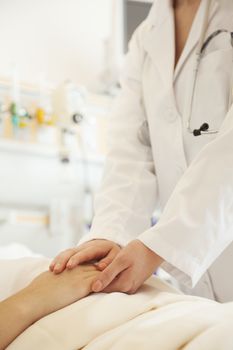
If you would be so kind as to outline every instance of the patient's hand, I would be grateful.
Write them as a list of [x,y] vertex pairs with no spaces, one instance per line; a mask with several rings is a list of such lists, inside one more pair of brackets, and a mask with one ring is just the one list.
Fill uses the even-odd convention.
[[38,307],[38,303],[43,303],[42,314],[38,316],[41,317],[45,314],[51,313],[68,305],[88,295],[91,291],[91,285],[100,272],[99,272],[95,266],[91,265],[82,265],[77,267],[72,270],[66,270],[62,273],[58,275],[54,274],[49,271],[43,273],[36,277],[27,288],[27,293],[37,297],[33,299],[35,299],[36,305],[34,306]]
[[71,270],[67,270],[58,275],[48,271],[41,274],[37,277],[25,288],[16,294],[5,300],[0,303],[0,350],[4,349],[21,333],[34,322],[41,318],[78,300],[88,295],[91,291],[91,285],[100,272],[94,266],[88,265],[83,266],[79,266]]

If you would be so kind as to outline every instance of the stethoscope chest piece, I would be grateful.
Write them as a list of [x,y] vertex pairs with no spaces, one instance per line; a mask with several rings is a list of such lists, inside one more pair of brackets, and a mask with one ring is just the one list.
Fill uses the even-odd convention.
[[193,134],[194,136],[198,136],[202,135],[202,133],[208,132],[209,126],[209,124],[207,123],[203,123],[201,127],[199,129],[195,129],[193,130]]

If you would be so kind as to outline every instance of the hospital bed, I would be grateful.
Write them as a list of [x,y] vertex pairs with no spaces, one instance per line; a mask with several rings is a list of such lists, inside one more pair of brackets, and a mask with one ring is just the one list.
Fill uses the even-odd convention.
[[[151,277],[134,296],[121,293],[103,294],[93,294],[73,304],[38,321],[21,334],[7,349],[12,350],[76,350],[80,349],[91,350],[156,350],[233,350],[233,303],[223,304],[197,297],[183,295],[172,287],[156,277]],[[0,299],[3,299],[22,288],[39,273],[47,269],[48,265],[48,259],[34,257],[25,257],[27,258],[0,260]]]

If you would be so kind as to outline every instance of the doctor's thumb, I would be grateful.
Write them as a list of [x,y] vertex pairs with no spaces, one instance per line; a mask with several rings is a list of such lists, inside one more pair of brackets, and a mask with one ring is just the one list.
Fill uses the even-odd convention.
[[101,272],[92,284],[91,289],[92,291],[96,293],[101,292],[112,282],[118,273],[119,272],[115,269],[114,262],[113,263]]
[[96,292],[101,292],[103,289],[103,283],[99,280],[95,281],[92,285],[92,291],[98,293]]

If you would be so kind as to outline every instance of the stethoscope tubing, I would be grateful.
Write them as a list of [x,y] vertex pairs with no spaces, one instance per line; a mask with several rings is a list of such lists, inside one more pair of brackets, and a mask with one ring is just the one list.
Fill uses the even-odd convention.
[[[205,40],[208,25],[209,15],[211,8],[212,0],[205,0],[207,1],[207,3],[204,16],[203,24],[201,33],[196,52],[196,63],[194,69],[194,75],[191,92],[189,107],[188,111],[187,124],[187,129],[189,133],[194,134],[195,130],[192,130],[191,125],[192,113],[194,96],[196,88],[197,80],[201,59],[206,49],[210,43],[214,38],[220,34],[225,32],[226,33],[229,31],[225,30],[217,30],[213,33]],[[219,130],[210,130],[206,131],[201,131],[200,135],[213,134],[217,134]],[[231,105],[232,101],[232,94],[230,94],[229,97],[229,108]],[[231,41],[233,47],[233,37],[231,33]],[[233,73],[232,75],[232,84],[233,82]]]

